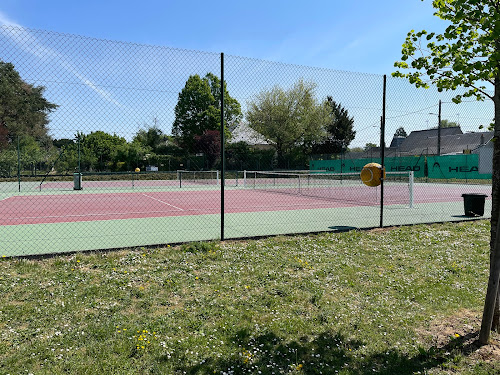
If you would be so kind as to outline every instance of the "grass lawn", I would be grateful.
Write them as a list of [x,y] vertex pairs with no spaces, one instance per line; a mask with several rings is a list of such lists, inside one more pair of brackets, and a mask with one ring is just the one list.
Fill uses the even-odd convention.
[[286,237],[218,243],[191,244],[182,246],[64,255],[41,259],[0,259],[0,374],[354,374],[499,374],[500,350],[496,343],[478,349],[476,345],[489,268],[489,221],[457,223],[426,225],[379,230]]

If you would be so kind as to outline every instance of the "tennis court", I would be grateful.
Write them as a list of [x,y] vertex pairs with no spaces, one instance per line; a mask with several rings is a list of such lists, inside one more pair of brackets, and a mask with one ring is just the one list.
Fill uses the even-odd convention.
[[[42,189],[37,189],[35,184],[21,193],[11,192],[0,195],[0,255],[9,256],[112,248],[217,239],[221,237],[221,197],[220,180],[206,179],[202,183],[186,180],[181,187],[177,181],[136,181],[133,185],[128,181],[83,181],[83,190],[73,190],[70,183],[45,183]],[[267,173],[253,179],[250,174],[239,180],[227,179],[224,197],[225,238],[234,238],[372,227],[379,226],[381,189],[361,185],[358,180],[345,175],[340,181],[317,175],[290,174],[286,175]],[[491,185],[468,185],[413,183],[398,176],[394,181],[388,180],[384,186],[384,225],[413,224],[423,222],[448,221],[471,219],[464,214],[462,193],[487,194],[485,216],[489,216]]]

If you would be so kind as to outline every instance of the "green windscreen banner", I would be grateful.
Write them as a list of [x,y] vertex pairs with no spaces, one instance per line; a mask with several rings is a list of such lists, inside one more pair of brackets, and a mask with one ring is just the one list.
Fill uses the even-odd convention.
[[491,179],[491,174],[480,174],[478,166],[479,165],[478,154],[463,154],[461,155],[431,156],[427,157],[428,177],[434,179]]
[[[326,160],[314,160],[310,161],[310,171],[325,171],[335,173],[359,173],[366,164],[373,162],[380,163],[380,158],[373,158],[351,159]],[[386,172],[406,172],[413,171],[415,177],[424,177],[425,167],[425,157],[400,157],[384,158],[385,164]]]
[[[427,177],[431,179],[463,179],[467,180],[480,179],[491,179],[491,174],[480,174],[478,166],[479,161],[478,154],[462,154],[458,155],[432,156],[385,158],[385,164],[386,172],[404,172],[413,171],[416,178],[423,177]],[[325,171],[335,173],[359,173],[366,164],[373,162],[380,163],[380,158],[363,158],[361,159],[314,160],[310,161],[310,171]]]

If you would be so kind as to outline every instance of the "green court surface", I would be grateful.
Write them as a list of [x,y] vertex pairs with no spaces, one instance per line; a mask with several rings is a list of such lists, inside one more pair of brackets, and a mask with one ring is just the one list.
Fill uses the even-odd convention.
[[[134,219],[92,221],[21,225],[8,225],[0,226],[0,256],[28,256],[44,254],[168,244],[205,240],[217,240],[221,238],[220,214],[177,216]],[[225,213],[224,239],[234,239],[284,234],[348,230],[379,227],[380,221],[380,207],[364,206],[277,211]],[[400,206],[385,206],[383,226],[394,226],[424,223],[469,220],[474,218],[464,216],[464,204],[460,201],[453,202],[437,202],[416,204],[414,208],[404,208]],[[486,200],[484,218],[490,218],[491,200]]]

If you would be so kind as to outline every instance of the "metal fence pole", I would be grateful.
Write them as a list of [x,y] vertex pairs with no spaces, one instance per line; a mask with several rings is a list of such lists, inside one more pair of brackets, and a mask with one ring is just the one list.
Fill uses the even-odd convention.
[[21,177],[20,172],[21,174],[20,156],[20,145],[19,134],[17,137],[17,168],[18,186],[18,190],[20,193],[21,189]]
[[438,120],[438,138],[437,151],[437,155],[440,156],[441,154],[441,128],[442,130],[441,123],[441,114],[442,102],[443,101],[439,100]]
[[221,136],[220,134],[221,140],[221,241],[224,241],[224,201],[225,179],[225,138],[224,115],[224,93],[225,89],[224,82],[224,53],[221,53],[221,91],[220,98],[221,116],[220,120]]
[[380,212],[380,227],[383,227],[384,200],[384,175],[385,167],[384,163],[385,153],[385,134],[386,100],[386,80],[387,76],[385,74],[383,77],[383,104],[381,122],[380,142],[381,156],[381,169],[382,167],[381,174],[382,174],[381,183],[380,187],[381,187]]

